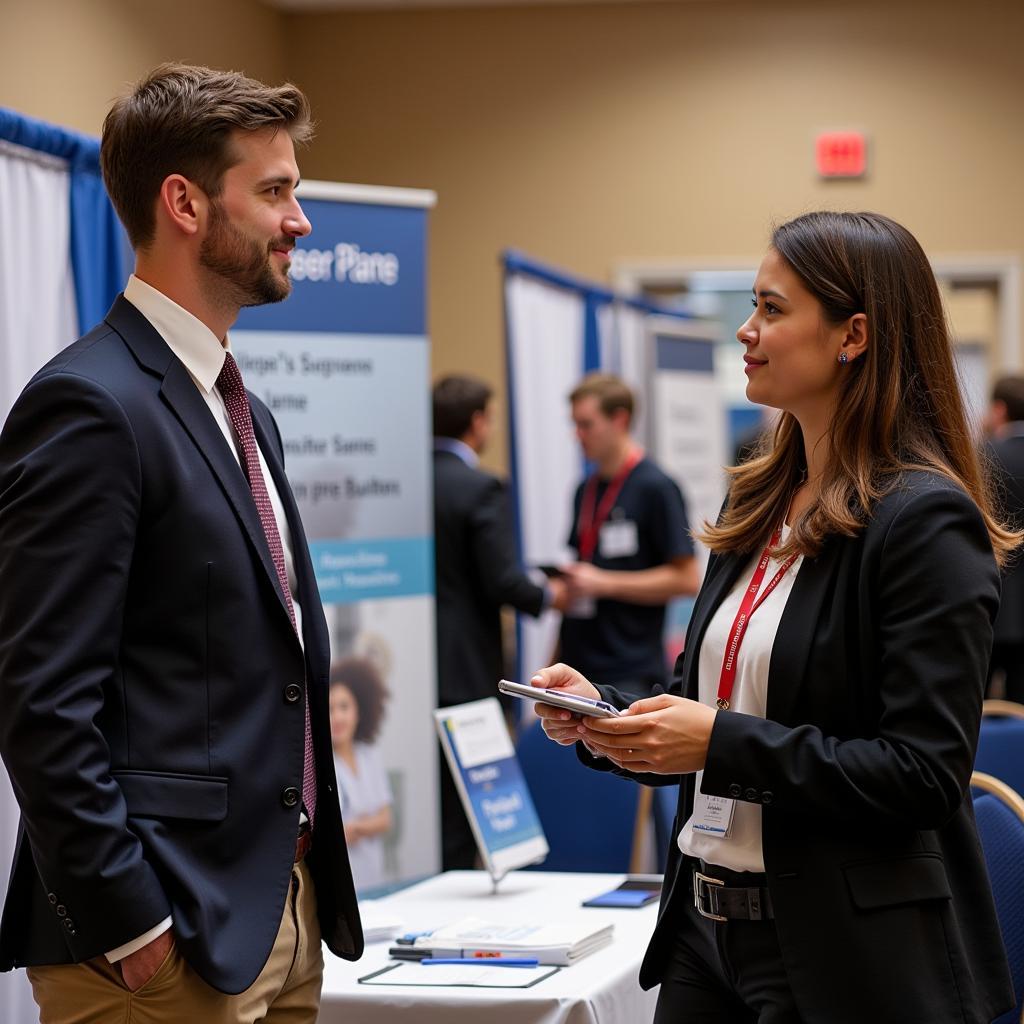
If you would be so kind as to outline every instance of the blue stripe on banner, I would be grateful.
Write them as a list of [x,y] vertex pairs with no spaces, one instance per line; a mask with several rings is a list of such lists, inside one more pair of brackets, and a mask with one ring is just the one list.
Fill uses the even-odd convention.
[[688,321],[695,319],[694,315],[678,310],[664,307],[654,302],[639,297],[626,297],[619,300],[628,306],[649,315],[666,316]]
[[598,313],[599,308],[603,305],[607,305],[607,300],[592,293],[588,293],[585,297],[584,318],[584,343],[583,347],[584,373],[594,372],[601,368],[601,358]]
[[694,319],[691,315],[677,310],[665,307],[641,297],[617,295],[612,289],[578,277],[530,258],[513,250],[507,250],[502,254],[506,274],[520,273],[560,288],[593,297],[599,303],[620,302],[648,314],[687,320]]
[[313,541],[309,543],[315,574],[323,603],[342,604],[375,599],[434,594],[434,554],[433,537],[386,539]]
[[713,372],[714,345],[709,340],[658,336],[656,340],[656,365],[658,370],[668,370],[706,372]]
[[502,256],[507,273],[522,273],[554,286],[571,291],[591,294],[608,303],[615,298],[614,293],[610,290],[524,256],[509,249]]

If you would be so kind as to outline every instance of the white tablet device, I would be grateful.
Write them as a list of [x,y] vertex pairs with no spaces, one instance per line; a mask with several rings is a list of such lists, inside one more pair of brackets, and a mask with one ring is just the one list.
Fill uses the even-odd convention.
[[504,680],[498,682],[498,688],[500,692],[523,699],[536,701],[568,710],[576,714],[595,717],[617,717],[621,714],[617,709],[607,702],[570,694],[557,690],[545,689]]

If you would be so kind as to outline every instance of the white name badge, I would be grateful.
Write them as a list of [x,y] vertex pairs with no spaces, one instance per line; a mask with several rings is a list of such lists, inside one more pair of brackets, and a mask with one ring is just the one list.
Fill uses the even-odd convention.
[[692,824],[694,832],[714,838],[726,838],[730,835],[736,802],[732,799],[708,795],[698,792],[695,797]]
[[635,521],[622,519],[608,522],[601,528],[599,539],[599,551],[602,558],[609,559],[631,557],[637,554],[639,549],[637,525]]
[[597,613],[597,603],[595,598],[589,595],[585,595],[577,598],[568,606],[564,613],[565,617],[575,619],[591,619],[595,617]]

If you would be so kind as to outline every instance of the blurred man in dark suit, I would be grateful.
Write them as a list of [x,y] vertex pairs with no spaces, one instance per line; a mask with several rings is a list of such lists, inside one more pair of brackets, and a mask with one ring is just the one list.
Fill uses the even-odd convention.
[[[556,579],[542,587],[525,574],[517,556],[508,491],[503,481],[479,468],[479,457],[491,436],[491,388],[480,380],[451,375],[436,382],[433,393],[438,669],[438,705],[444,707],[492,696],[504,671],[500,611],[504,605],[537,617],[548,607],[564,608],[566,584]],[[445,870],[473,868],[477,847],[447,766],[442,763],[441,784],[443,865]]]
[[[986,431],[990,437],[989,452],[997,478],[1005,515],[1019,527],[1024,521],[1024,376],[1005,376],[997,381],[986,419]],[[1005,699],[1024,703],[1024,567],[1019,558],[1005,571],[1002,587],[1001,605],[994,627],[994,642],[990,673],[990,687],[994,676],[1000,672],[1005,676]]]

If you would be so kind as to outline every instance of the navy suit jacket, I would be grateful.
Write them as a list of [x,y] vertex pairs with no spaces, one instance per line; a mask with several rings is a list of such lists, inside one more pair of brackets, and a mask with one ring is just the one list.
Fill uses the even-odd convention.
[[[783,613],[770,660],[766,720],[730,711],[717,713],[701,786],[705,793],[761,804],[763,854],[782,956],[801,1019],[811,1024],[860,1024],[871,1020],[919,1024],[987,1024],[1015,1002],[969,792],[999,593],[998,571],[981,513],[963,491],[936,473],[910,472],[877,504],[865,529],[855,537],[831,537],[818,557],[804,560]],[[670,692],[697,700],[699,650],[709,621],[751,562],[751,555],[712,555]],[[691,889],[693,862],[671,843],[660,915],[640,976],[646,988],[657,984],[666,973]],[[682,783],[673,838],[692,814],[696,776],[639,775],[648,784]],[[600,686],[604,698],[624,708],[632,695]],[[612,767],[577,747],[581,760],[600,770]]]
[[303,529],[284,471],[281,439],[269,410],[250,393],[255,434],[282,500],[292,536],[306,653],[294,633],[246,478],[189,373],[142,314],[120,296],[103,323],[58,355],[32,379],[18,400],[0,436],[0,748],[23,814],[0,935],[0,968],[85,961],[128,942],[173,913],[175,939],[188,962],[209,984],[226,993],[242,992],[256,979],[271,950],[288,896],[300,811],[304,742],[304,683],[308,684],[319,793],[313,847],[309,857],[323,936],[331,951],[350,960],[362,954],[362,937],[336,790],[328,720],[329,641]]

